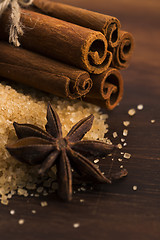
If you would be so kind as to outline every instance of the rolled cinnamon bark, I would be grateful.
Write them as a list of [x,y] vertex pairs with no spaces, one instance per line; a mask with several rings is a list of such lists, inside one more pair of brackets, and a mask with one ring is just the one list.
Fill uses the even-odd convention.
[[17,48],[12,46],[7,43],[0,41],[0,76],[22,83],[53,94],[62,97],[74,99],[86,94],[89,92],[92,86],[92,81],[89,75],[86,71],[75,68],[54,60],[44,57],[40,55],[21,48]]
[[55,2],[48,0],[34,0],[34,5],[42,11],[47,14],[60,19],[85,27],[98,31],[102,32],[104,34],[108,41],[109,46],[113,48],[117,46],[119,38],[119,29],[121,25],[118,19],[114,17],[83,9],[75,7],[60,3]]
[[91,75],[91,77],[93,81],[93,86],[90,92],[84,97],[85,101],[87,101],[108,109],[109,110],[111,110],[115,108],[121,100],[123,95],[123,81],[122,77],[120,73],[117,69],[111,68],[108,69],[108,70],[103,73],[99,75]]
[[120,31],[120,38],[118,46],[112,50],[113,54],[113,57],[111,66],[116,68],[121,69],[128,67],[129,61],[132,55],[134,46],[134,40],[132,34],[128,32],[122,31]]
[[[51,17],[31,11],[22,9],[21,12],[21,22],[25,27],[25,31],[24,35],[20,38],[20,42],[23,47],[28,49],[56,59],[83,69],[87,70],[88,72],[97,74],[101,73],[107,69],[111,63],[112,57],[112,53],[108,52],[107,48],[108,46],[106,39],[102,33],[70,23]],[[7,39],[8,41],[8,34],[6,28],[9,24],[10,11],[8,9],[2,16],[0,22],[0,31],[1,33],[0,38]]]

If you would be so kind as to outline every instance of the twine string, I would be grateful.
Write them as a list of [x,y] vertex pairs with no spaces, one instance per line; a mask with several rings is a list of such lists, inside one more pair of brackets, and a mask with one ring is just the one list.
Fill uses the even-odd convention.
[[11,21],[10,25],[9,36],[9,43],[13,43],[14,46],[19,47],[20,45],[20,41],[19,43],[18,37],[23,35],[23,31],[21,22],[20,21],[21,14],[20,10],[20,6],[25,7],[26,7],[32,4],[33,0],[0,0],[0,17],[6,9],[10,6],[11,8],[10,21]]

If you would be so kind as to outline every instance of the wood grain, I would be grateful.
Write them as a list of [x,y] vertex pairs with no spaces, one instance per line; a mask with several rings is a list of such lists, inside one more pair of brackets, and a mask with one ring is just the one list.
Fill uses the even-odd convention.
[[[122,72],[125,83],[125,90],[124,97],[119,107],[109,113],[109,122],[110,130],[108,134],[110,137],[113,131],[117,131],[121,137],[123,128],[122,121],[130,119],[131,123],[127,140],[128,145],[122,150],[132,154],[131,160],[125,161],[125,166],[129,172],[128,177],[117,183],[110,186],[106,185],[97,186],[91,191],[75,193],[72,203],[64,203],[58,200],[54,194],[44,198],[48,203],[48,207],[42,208],[39,202],[43,199],[32,198],[14,197],[10,202],[9,206],[0,206],[0,229],[1,239],[6,240],[14,239],[33,240],[49,240],[54,239],[59,240],[63,239],[92,240],[97,239],[101,240],[105,239],[112,240],[122,239],[131,240],[156,240],[160,239],[160,78],[160,57],[159,53],[160,47],[159,13],[160,1],[152,0],[154,1],[144,0],[140,1],[118,0],[107,1],[103,0],[94,1],[88,0],[67,0],[62,2],[69,3],[77,6],[86,8],[115,16],[122,22],[123,29],[133,33],[135,40],[135,50],[130,67]],[[131,119],[127,114],[127,110],[141,103],[144,104],[144,110],[140,111]],[[21,226],[17,223],[19,218],[25,218],[25,224]],[[12,209],[16,209],[16,213],[13,217],[8,212]],[[80,222],[80,228],[73,228],[74,222]],[[132,190],[133,184],[138,186],[137,192]],[[155,123],[151,125],[150,119],[156,119]],[[31,212],[32,208],[38,212],[34,215]],[[80,199],[84,199],[84,203],[80,203]]]

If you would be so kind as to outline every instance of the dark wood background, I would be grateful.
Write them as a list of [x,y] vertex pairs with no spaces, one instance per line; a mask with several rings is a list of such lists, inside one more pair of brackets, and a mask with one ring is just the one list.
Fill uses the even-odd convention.
[[[122,72],[125,83],[125,94],[120,106],[113,111],[109,113],[109,117],[110,133],[115,130],[120,134],[123,128],[122,121],[130,119],[126,111],[140,103],[144,104],[144,110],[139,112],[132,118],[127,139],[128,144],[125,148],[124,152],[129,152],[133,155],[130,160],[125,162],[125,167],[129,170],[129,175],[124,180],[110,186],[101,186],[91,191],[76,193],[71,203],[64,203],[58,200],[55,195],[40,199],[36,198],[32,198],[14,197],[7,206],[0,205],[0,240],[20,239],[27,240],[76,239],[87,240],[102,239],[115,240],[119,239],[134,240],[151,240],[160,239],[160,30],[159,26],[160,20],[160,0],[120,0],[75,0],[62,1],[77,6],[93,10],[115,16],[121,21],[123,29],[132,32],[135,38],[135,50],[130,67]],[[48,201],[48,207],[42,208],[39,203],[42,199]],[[17,223],[19,218],[25,218],[25,224],[21,226]],[[80,222],[80,228],[73,228],[74,222]],[[12,209],[16,209],[16,214],[12,217],[9,212]],[[137,192],[132,190],[133,184],[138,186]],[[150,119],[156,119],[155,123],[151,125]],[[32,208],[38,212],[34,215],[31,212]],[[80,199],[85,199],[84,203],[80,203]]]

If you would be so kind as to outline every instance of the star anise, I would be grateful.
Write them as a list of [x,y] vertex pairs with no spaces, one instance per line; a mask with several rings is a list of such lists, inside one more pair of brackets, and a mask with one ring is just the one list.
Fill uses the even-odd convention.
[[[17,135],[19,139],[16,143],[6,146],[11,155],[23,162],[27,163],[31,165],[35,165],[40,164],[39,174],[43,175],[43,174],[55,164],[57,168],[57,176],[59,188],[58,189],[58,193],[61,198],[65,200],[71,200],[72,196],[72,168],[78,173],[89,180],[98,182],[107,183],[111,183],[111,179],[105,177],[101,172],[86,156],[87,154],[94,155],[105,155],[112,150],[115,146],[107,144],[103,142],[91,140],[85,140],[81,141],[84,135],[91,129],[94,117],[92,114],[89,116],[84,118],[72,127],[68,134],[63,139],[62,133],[62,129],[60,120],[58,115],[56,111],[48,103],[47,116],[47,123],[45,127],[47,131],[45,131],[38,127],[30,124],[19,124],[15,122],[13,124]],[[120,178],[126,175],[127,173],[121,171],[115,178]],[[110,177],[114,179],[114,176]]]

